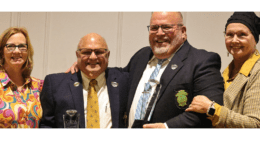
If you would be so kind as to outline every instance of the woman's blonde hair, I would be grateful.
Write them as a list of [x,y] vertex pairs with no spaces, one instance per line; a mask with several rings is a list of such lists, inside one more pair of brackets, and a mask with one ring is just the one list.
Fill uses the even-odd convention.
[[31,72],[33,68],[33,55],[34,53],[33,48],[31,44],[29,36],[27,31],[26,28],[22,27],[10,27],[1,34],[0,39],[0,69],[4,70],[3,66],[5,62],[4,55],[4,48],[6,44],[6,43],[11,36],[18,33],[22,33],[25,37],[26,39],[26,43],[28,47],[27,50],[27,57],[26,61],[22,67],[22,74],[23,78],[27,78],[30,77]]

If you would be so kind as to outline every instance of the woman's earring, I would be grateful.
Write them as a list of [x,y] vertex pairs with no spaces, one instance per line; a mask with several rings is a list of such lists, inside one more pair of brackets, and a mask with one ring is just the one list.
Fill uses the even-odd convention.
[[227,52],[227,57],[229,57],[229,52]]

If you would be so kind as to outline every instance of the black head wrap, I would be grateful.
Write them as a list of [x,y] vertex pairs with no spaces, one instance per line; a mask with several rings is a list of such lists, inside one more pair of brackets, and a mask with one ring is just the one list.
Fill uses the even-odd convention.
[[225,32],[227,27],[230,23],[241,23],[248,27],[253,35],[255,39],[256,43],[258,43],[259,39],[260,29],[260,18],[256,16],[257,15],[253,12],[234,12],[232,16],[228,19],[225,27]]

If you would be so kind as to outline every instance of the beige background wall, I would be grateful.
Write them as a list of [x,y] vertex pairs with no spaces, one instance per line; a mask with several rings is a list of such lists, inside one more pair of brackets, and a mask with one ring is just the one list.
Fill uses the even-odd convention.
[[[122,67],[126,66],[132,55],[141,48],[149,45],[147,25],[149,25],[151,12],[0,12],[0,20],[5,20],[0,22],[0,31],[1,33],[10,26],[22,26],[27,28],[33,46],[35,51],[34,60],[35,64],[33,69],[32,76],[42,79],[48,74],[53,73],[63,72],[69,68],[76,60],[75,51],[80,38],[89,33],[94,32],[98,33],[106,39],[110,52],[109,66],[111,67],[115,66]],[[233,12],[183,12],[184,22],[187,27],[188,40],[191,45],[198,48],[216,52],[221,55],[222,63],[221,73],[232,59],[232,56],[227,57],[227,52],[225,47],[223,31],[227,20]],[[260,12],[255,13],[260,17]],[[260,48],[259,43],[256,48]]]

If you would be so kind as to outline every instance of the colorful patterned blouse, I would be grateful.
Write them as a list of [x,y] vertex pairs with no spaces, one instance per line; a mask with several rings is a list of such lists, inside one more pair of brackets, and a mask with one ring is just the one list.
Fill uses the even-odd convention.
[[42,116],[42,109],[39,96],[43,86],[43,80],[37,79],[33,77],[27,78],[23,88],[21,92],[18,91],[16,86],[10,79],[6,73],[2,71],[0,71],[0,128],[37,128],[39,127],[39,123]]

